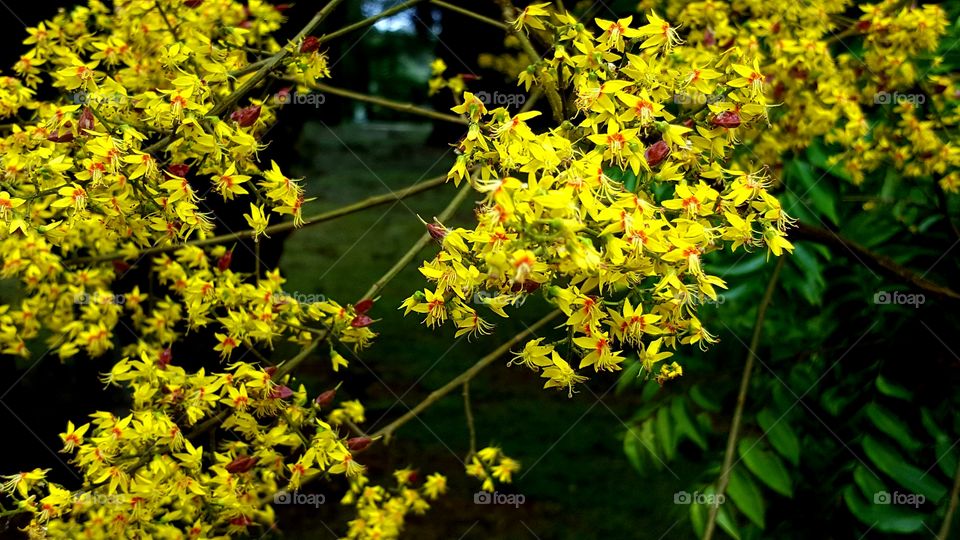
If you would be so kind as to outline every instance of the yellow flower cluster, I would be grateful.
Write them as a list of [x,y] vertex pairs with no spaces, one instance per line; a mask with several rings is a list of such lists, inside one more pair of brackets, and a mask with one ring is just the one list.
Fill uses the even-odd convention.
[[[717,298],[716,287],[725,287],[723,280],[704,271],[702,257],[723,247],[751,249],[763,247],[776,256],[793,247],[784,237],[791,220],[782,210],[762,169],[730,163],[745,130],[765,127],[769,119],[764,77],[752,52],[735,48],[720,56],[683,45],[674,26],[652,13],[644,26],[633,27],[631,18],[614,21],[597,19],[595,31],[543,3],[528,7],[514,23],[520,32],[548,29],[554,43],[552,53],[520,74],[521,85],[535,84],[575,96],[570,102],[550,101],[563,121],[556,129],[536,130],[527,124],[540,113],[488,108],[469,91],[454,111],[471,119],[449,177],[459,184],[465,180],[484,196],[475,229],[436,229],[443,250],[420,269],[436,286],[413,295],[404,304],[405,310],[423,314],[430,327],[452,320],[459,334],[486,334],[491,327],[477,311],[483,307],[504,318],[509,307],[536,293],[563,311],[569,336],[559,342],[530,341],[518,356],[518,362],[543,373],[548,387],[569,389],[586,378],[583,370],[614,371],[622,368],[624,346],[638,350],[646,373],[659,373],[661,382],[681,374],[679,366],[656,366],[680,344],[705,346],[715,340],[696,316],[698,303]],[[669,102],[682,94],[703,96],[703,107],[675,114]],[[574,358],[562,358],[560,343],[573,347]]]
[[[365,468],[353,459],[372,439],[345,435],[364,420],[363,406],[355,400],[334,404],[333,389],[309,400],[305,388],[294,384],[289,366],[271,367],[238,361],[217,372],[182,369],[172,347],[188,332],[212,326],[221,358],[272,348],[279,338],[301,345],[305,356],[321,341],[329,341],[333,372],[348,363],[332,346],[363,348],[373,337],[370,300],[348,307],[327,299],[309,303],[285,292],[279,270],[251,276],[231,270],[232,250],[203,243],[217,227],[206,196],[249,203],[246,219],[255,238],[269,233],[270,217],[290,217],[299,226],[305,197],[300,181],[285,176],[277,164],[261,165],[257,154],[283,100],[246,100],[246,93],[262,81],[265,68],[305,89],[316,79],[330,75],[317,37],[304,37],[283,45],[271,37],[284,17],[267,2],[118,0],[112,6],[93,0],[28,30],[30,50],[14,65],[14,77],[0,77],[0,116],[11,122],[0,128],[0,226],[1,277],[17,281],[26,296],[15,304],[0,306],[0,346],[5,354],[29,355],[27,343],[43,335],[62,361],[82,353],[93,358],[114,349],[117,325],[127,326],[137,339],[120,350],[122,359],[103,375],[103,383],[122,387],[132,396],[130,413],[94,412],[82,426],[69,423],[61,438],[84,482],[79,492],[54,483],[39,469],[5,477],[2,490],[33,516],[27,531],[47,538],[183,537],[227,537],[274,525],[274,495],[316,478],[342,475],[356,483],[366,483]],[[116,291],[116,282],[136,264],[148,264],[156,291]],[[446,489],[442,477],[432,475],[422,491],[433,499]],[[219,430],[217,444],[204,447],[198,441],[212,429]],[[427,505],[408,498],[410,507],[421,512]]]
[[[941,58],[927,56],[937,49],[949,23],[945,10],[936,4],[911,5],[892,0],[858,6],[863,15],[854,21],[842,16],[852,4],[848,1],[826,1],[783,3],[749,0],[737,3],[722,1],[683,2],[645,2],[659,5],[687,30],[689,46],[698,54],[725,54],[734,48],[751,52],[765,77],[767,101],[777,106],[770,110],[770,125],[743,132],[751,157],[775,169],[820,137],[836,148],[828,163],[833,173],[861,185],[870,174],[888,168],[909,179],[932,179],[939,182],[946,192],[960,193],[960,154],[950,141],[949,130],[955,129],[960,119],[955,112],[958,94],[953,76],[939,68]],[[854,52],[846,42],[859,39],[861,52]]]
[[506,483],[511,483],[513,474],[519,471],[521,467],[519,462],[505,455],[499,447],[484,447],[471,456],[466,466],[466,473],[470,476],[477,478],[482,481],[481,489],[490,492],[495,490],[495,482]]
[[356,507],[357,517],[349,522],[346,540],[394,540],[400,537],[408,513],[420,515],[429,509],[429,501],[435,500],[447,491],[447,478],[437,473],[429,475],[418,489],[415,485],[418,480],[418,473],[410,469],[394,470],[395,487],[387,488],[377,485],[368,485],[364,478],[351,482],[351,489],[344,498],[342,502]]
[[[180,298],[146,306],[144,293],[136,289],[118,295],[110,287],[135,263],[143,250],[210,237],[217,217],[207,210],[206,195],[228,200],[241,197],[251,200],[246,218],[256,235],[266,234],[271,215],[290,216],[299,224],[305,197],[299,181],[286,176],[275,163],[263,168],[256,157],[263,144],[260,139],[275,119],[276,100],[254,101],[241,108],[242,87],[259,76],[248,51],[258,51],[285,62],[278,67],[303,86],[328,72],[315,37],[281,46],[269,35],[278,28],[283,16],[273,5],[257,0],[243,4],[229,0],[183,2],[119,1],[111,8],[96,0],[29,29],[28,50],[15,65],[16,77],[4,77],[0,83],[0,117],[14,120],[0,134],[3,173],[0,182],[0,249],[4,253],[1,277],[19,280],[27,297],[16,306],[4,306],[0,319],[0,347],[6,354],[29,355],[26,343],[47,329],[49,344],[63,360],[82,350],[95,357],[112,347],[113,332],[122,314],[133,314],[135,320],[153,327],[143,335],[153,346],[170,345],[177,337],[176,322],[185,317],[193,329],[218,319],[224,323],[225,353],[245,340],[265,340],[284,333],[277,312],[284,311],[296,318],[297,307],[272,305],[268,295],[281,293],[274,283],[259,287],[241,284],[247,277],[229,273],[229,257],[220,252],[215,263],[199,248],[179,250],[175,259],[164,259],[159,270]],[[255,297],[262,295],[257,320],[246,329],[230,322],[246,317]],[[187,178],[211,178],[208,186]]]

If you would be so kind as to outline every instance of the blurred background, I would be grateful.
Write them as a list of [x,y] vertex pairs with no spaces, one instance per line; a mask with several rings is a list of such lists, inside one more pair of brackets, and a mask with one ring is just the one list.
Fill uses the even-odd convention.
[[[960,456],[955,390],[960,362],[956,303],[929,296],[915,306],[884,302],[881,294],[914,293],[857,251],[796,239],[797,252],[785,260],[761,331],[742,439],[750,456],[739,463],[720,517],[725,534],[742,538],[838,538],[931,537],[941,522]],[[665,387],[638,378],[634,360],[622,376],[597,377],[573,396],[542,389],[536,373],[498,361],[470,383],[479,446],[497,445],[524,465],[507,491],[525,496],[521,507],[473,504],[478,485],[462,473],[468,438],[461,396],[452,393],[402,428],[388,448],[378,444],[362,456],[375,479],[405,465],[448,475],[451,489],[426,516],[409,519],[407,538],[630,539],[693,538],[706,509],[693,503],[716,480],[758,309],[776,262],[741,252],[714,256],[707,267],[731,285],[716,304],[702,306],[703,322],[721,341],[707,352],[686,348],[677,352],[685,375]],[[322,102],[285,106],[265,156],[306,181],[310,215],[446,173],[455,158],[452,146],[463,130],[325,93]],[[504,52],[503,32],[425,3],[330,44],[331,86],[447,111],[454,103],[448,90],[429,97],[430,62],[441,57],[452,74],[464,74],[472,91],[527,96],[479,54]],[[938,202],[923,192],[862,193],[828,170],[823,148],[813,147],[784,168],[781,195],[789,212],[804,223],[838,231],[864,248],[956,290],[960,285],[954,206],[940,212]],[[367,432],[382,427],[549,310],[537,297],[510,319],[498,319],[495,335],[473,342],[454,338],[450,327],[433,332],[395,308],[425,281],[412,264],[384,290],[372,313],[380,336],[349,368],[339,397],[367,404]],[[455,192],[448,186],[275,239],[266,257],[278,261],[290,294],[322,294],[345,303],[358,298],[424,233],[421,221],[438,214]],[[0,422],[6,441],[2,471],[48,466],[67,484],[72,474],[55,452],[66,420],[81,421],[86,411],[124,407],[122,393],[103,389],[96,377],[118,359],[110,356],[61,363],[38,344],[34,359],[0,361]],[[328,492],[326,506],[277,508],[282,537],[335,539],[349,515],[334,504],[340,494]],[[0,52],[5,67],[15,62],[25,30],[56,11],[54,3],[16,3],[9,3]],[[332,30],[379,12],[397,1],[347,1],[325,25]],[[333,385],[327,362],[305,363],[299,376],[313,396]],[[567,6],[607,18],[637,14],[635,1]],[[875,493],[924,493],[923,505],[877,504]],[[303,1],[288,9],[290,36],[318,5]],[[183,345],[172,354],[183,362],[210,363],[203,348]],[[471,10],[499,19],[493,2],[471,2]],[[448,224],[468,226],[473,218],[467,204]],[[3,302],[15,299],[13,287],[2,288]],[[272,358],[289,357],[294,351],[280,346]],[[432,244],[420,256],[434,256]]]

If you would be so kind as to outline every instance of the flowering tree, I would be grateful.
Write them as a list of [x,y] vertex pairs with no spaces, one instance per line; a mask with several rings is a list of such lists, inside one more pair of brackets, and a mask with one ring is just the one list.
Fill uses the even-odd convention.
[[[11,122],[4,126],[0,210],[4,277],[16,279],[27,297],[0,312],[0,344],[6,354],[28,355],[27,343],[42,336],[61,359],[100,355],[121,346],[123,358],[104,373],[102,381],[129,393],[129,413],[92,412],[90,422],[69,423],[60,438],[82,476],[81,486],[57,485],[40,469],[9,475],[3,488],[16,504],[11,513],[31,513],[30,534],[55,537],[110,536],[208,537],[247,534],[274,524],[274,495],[342,475],[350,484],[343,502],[356,508],[348,538],[396,538],[408,513],[425,511],[446,489],[446,478],[434,473],[421,482],[404,468],[386,488],[369,477],[357,454],[390,438],[398,428],[512,349],[515,362],[540,373],[546,386],[572,395],[589,376],[621,370],[630,356],[630,374],[666,383],[682,375],[675,351],[711,345],[716,339],[698,317],[698,307],[728,285],[704,269],[704,258],[715,252],[764,250],[775,258],[795,249],[785,236],[793,223],[773,192],[789,155],[819,139],[857,152],[843,163],[851,182],[861,183],[892,154],[907,176],[938,177],[941,190],[957,192],[957,154],[909,104],[898,103],[899,120],[872,131],[861,105],[867,96],[922,80],[909,66],[914,56],[935,48],[947,25],[943,11],[933,6],[899,12],[892,1],[872,6],[850,31],[866,32],[875,74],[856,73],[846,56],[832,57],[823,38],[846,3],[789,8],[789,23],[774,23],[783,8],[756,6],[758,19],[741,27],[699,12],[695,4],[668,7],[668,20],[650,10],[642,21],[581,18],[547,3],[518,8],[499,1],[500,21],[439,0],[432,3],[502,29],[516,52],[500,60],[535,97],[518,110],[490,107],[437,61],[431,89],[452,89],[453,115],[343,90],[322,82],[331,76],[324,44],[419,3],[412,0],[339,30],[319,30],[341,0],[329,0],[289,43],[271,37],[284,19],[278,9],[255,0],[117,0],[111,7],[95,0],[30,29],[29,49],[0,84],[0,113]],[[262,163],[257,156],[286,96],[315,89],[465,126],[455,163],[447,175],[315,216],[301,212],[310,195],[276,163]],[[494,317],[506,317],[527,297],[540,297],[556,308],[377,433],[365,433],[363,404],[337,398],[338,370],[376,338],[373,317],[378,293],[433,240],[440,251],[419,267],[430,287],[411,295],[401,307],[433,327],[449,322],[470,338],[492,334]],[[355,302],[302,302],[285,290],[279,270],[235,272],[228,244],[252,238],[256,250],[275,233],[316,224],[448,184],[461,187],[420,240]],[[178,366],[170,351],[187,333],[214,331],[224,368],[210,373]],[[470,448],[466,472],[490,489],[520,468],[498,448]],[[329,389],[313,393],[295,379],[297,367],[320,357],[331,363]],[[224,232],[208,200],[243,201],[248,229]],[[149,290],[115,290],[120,277],[138,266],[150,269]],[[475,201],[475,224],[457,229],[443,223],[468,199]],[[264,353],[280,340],[296,343],[301,352],[275,366]],[[120,325],[134,330],[136,342],[118,346]],[[265,98],[264,87],[276,79],[291,87]],[[937,284],[904,273],[916,287],[935,291]],[[554,321],[562,329],[549,337],[532,337]],[[940,75],[933,80],[947,97],[953,81]],[[204,445],[201,434],[220,432],[220,445]],[[907,40],[897,28],[918,28]],[[673,17],[689,25],[683,37]],[[905,58],[891,65],[892,50]]]

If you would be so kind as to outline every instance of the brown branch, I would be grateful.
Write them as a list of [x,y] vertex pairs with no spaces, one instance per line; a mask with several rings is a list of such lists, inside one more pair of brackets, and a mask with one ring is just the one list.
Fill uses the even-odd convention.
[[[431,236],[428,232],[423,234],[411,248],[380,278],[365,292],[361,299],[373,299],[379,292],[390,281],[404,268],[410,263],[413,259],[431,240]],[[463,185],[460,191],[436,219],[441,222],[450,218],[460,205],[472,191],[471,184],[468,182]]]
[[[438,176],[395,192],[369,197],[352,204],[304,218],[302,227],[318,224],[374,207],[410,197],[445,184],[447,180],[446,176]],[[195,246],[200,247],[225,243],[255,236],[255,230],[249,229],[204,239],[191,241],[179,244],[149,248],[137,252],[136,256],[140,257],[175,251],[186,246]],[[67,260],[63,263],[68,266],[72,266],[102,262],[128,258],[130,255],[120,252],[116,252],[104,255],[80,257]],[[268,235],[297,228],[296,224],[292,220],[266,227],[263,233]]]
[[[515,36],[519,41],[523,50],[530,58],[533,63],[539,62],[542,57],[535,49],[527,36],[523,31],[514,29],[509,23],[514,14],[516,9],[509,0],[497,0],[501,7],[503,14],[504,21],[508,24],[508,32]],[[544,90],[555,121],[560,125],[565,119],[563,101],[557,89],[557,84],[555,80],[544,81],[541,85]]]
[[297,44],[305,37],[314,31],[332,12],[343,0],[329,0],[327,4],[302,28],[292,40],[293,45],[285,47],[272,56],[268,58],[250,78],[246,80],[228,96],[209,111],[206,116],[219,116],[256,86],[292,52]]
[[438,120],[450,122],[465,125],[469,124],[468,120],[459,116],[443,113],[414,105],[410,103],[396,101],[360,93],[349,90],[331,86],[317,82],[309,83],[310,88],[318,90],[322,92],[345,97],[354,100],[381,106],[403,112],[422,116]]
[[440,388],[432,392],[423,400],[403,415],[375,433],[372,437],[382,437],[387,444],[394,432],[440,399],[472,379],[487,366],[508,352],[513,347],[521,342],[558,316],[561,312],[557,310],[534,323],[489,354],[482,358],[469,368]]
[[[756,350],[758,348],[767,309],[771,301],[785,259],[782,255],[778,260],[769,281],[763,298],[759,306],[753,333],[744,367],[735,410],[730,429],[721,473],[716,490],[716,496],[718,500],[723,496],[728,485],[730,476],[733,466],[733,457],[735,453],[742,418],[754,364],[757,357]],[[715,529],[720,504],[711,504],[704,533],[703,540],[711,540]]]
[[437,6],[460,14],[474,19],[496,27],[505,31],[510,31],[510,26],[500,21],[479,14],[462,7],[451,4],[441,0],[430,0],[431,3]]
[[810,241],[833,247],[843,248],[855,258],[870,268],[881,272],[893,278],[911,285],[920,290],[942,298],[953,300],[960,300],[960,294],[948,287],[929,280],[916,272],[899,264],[889,257],[876,253],[832,231],[803,223],[799,223],[797,227],[792,231],[792,236],[800,240]]
[[948,507],[941,526],[937,535],[937,540],[948,540],[954,514],[958,505],[958,498],[960,498],[960,465],[958,465],[957,470],[955,474]]

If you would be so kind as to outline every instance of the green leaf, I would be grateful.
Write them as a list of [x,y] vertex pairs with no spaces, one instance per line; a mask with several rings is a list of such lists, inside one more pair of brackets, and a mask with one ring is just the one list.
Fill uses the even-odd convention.
[[875,382],[878,391],[887,396],[907,400],[912,400],[913,396],[913,393],[901,386],[889,381],[881,375],[878,375]]
[[793,497],[792,482],[788,473],[778,455],[768,451],[758,444],[756,438],[746,438],[741,440],[738,446],[738,453],[747,467],[756,477],[773,490],[788,497]]
[[690,396],[693,402],[700,408],[710,412],[719,413],[723,408],[714,400],[703,392],[701,385],[698,384],[691,387],[689,393]]
[[825,178],[825,174],[816,173],[809,163],[799,160],[794,160],[786,164],[785,175],[789,178],[794,178],[798,181],[793,189],[802,200],[806,199],[810,201],[809,205],[821,215],[827,218],[834,224],[839,224],[839,217],[836,206],[837,197],[830,188],[830,180]]
[[946,494],[946,488],[931,475],[927,474],[920,469],[906,462],[905,458],[892,448],[867,434],[861,443],[868,458],[883,472],[912,493],[924,495],[929,501],[935,504]]
[[759,488],[750,476],[735,468],[732,472],[727,489],[727,493],[738,509],[752,522],[761,528],[765,528],[765,522],[764,518],[765,512],[763,497]]
[[851,513],[861,522],[879,532],[906,534],[916,532],[924,527],[924,515],[915,512],[901,506],[889,504],[885,505],[874,504],[870,501],[864,501],[856,492],[852,485],[848,485],[844,488],[843,495],[844,500]]
[[642,476],[647,471],[640,453],[647,451],[641,448],[639,443],[640,433],[636,430],[630,427],[625,434],[623,450],[629,462]]
[[766,438],[777,452],[791,462],[795,467],[799,465],[800,450],[800,446],[798,438],[785,419],[775,414],[769,409],[764,409],[757,416],[758,423],[766,434]]
[[740,535],[735,523],[727,510],[721,506],[718,511],[717,520],[717,525],[730,536],[736,540],[740,540]]
[[862,494],[868,501],[872,501],[877,494],[888,491],[887,486],[863,465],[859,463],[854,470],[853,476],[855,482],[860,489]]
[[670,413],[667,407],[663,406],[658,409],[655,422],[656,435],[665,459],[668,461],[673,459],[675,455],[676,445],[675,435],[671,427]]
[[703,450],[707,450],[707,443],[690,416],[686,406],[686,401],[678,398],[671,403],[671,410],[677,434],[682,434],[699,446]]
[[876,403],[871,402],[864,409],[866,414],[877,428],[881,431],[897,441],[905,448],[909,450],[916,450],[923,446],[913,436],[906,424],[888,410]]

